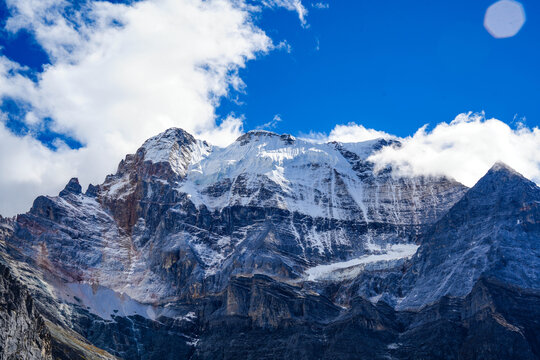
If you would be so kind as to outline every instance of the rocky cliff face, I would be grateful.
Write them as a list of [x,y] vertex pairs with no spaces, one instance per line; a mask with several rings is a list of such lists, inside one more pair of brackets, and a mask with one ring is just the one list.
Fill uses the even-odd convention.
[[481,276],[488,276],[524,289],[538,289],[540,282],[540,189],[533,183],[503,164],[497,162],[475,186],[468,191],[460,201],[451,208],[449,212],[428,231],[422,240],[423,244],[413,260],[413,266],[406,278],[406,282],[412,280],[412,287],[405,298],[400,300],[399,308],[422,306],[435,301],[443,295],[464,296],[468,294]]
[[22,284],[19,283],[12,275],[8,267],[0,263],[0,356],[1,360],[14,359],[52,359],[51,350],[51,338],[43,320],[36,311],[31,297]]
[[[76,178],[56,197],[37,197],[31,210],[6,224],[4,253],[18,279],[27,286],[40,314],[48,321],[64,357],[88,356],[107,358],[111,355],[129,359],[284,358],[469,358],[538,357],[538,324],[519,315],[521,310],[538,307],[539,187],[499,163],[471,190],[445,177],[399,177],[389,168],[376,173],[368,155],[386,146],[400,146],[398,141],[381,139],[355,144],[314,144],[289,136],[259,131],[247,133],[226,148],[215,148],[179,129],[171,129],[145,142],[135,154],[126,157],[102,185],[90,185],[84,194]],[[508,342],[497,341],[494,335],[507,337]]]
[[7,250],[12,245],[4,241],[13,235],[13,229],[16,224],[13,220],[0,217],[0,358],[12,360],[19,359],[23,360],[38,359],[73,359],[114,360],[113,356],[89,343],[86,339],[71,329],[69,325],[62,322],[62,317],[58,311],[61,306],[56,300],[52,293],[45,289],[50,285],[41,278],[42,273],[31,259],[27,259],[28,263],[15,259],[8,254],[14,250]]

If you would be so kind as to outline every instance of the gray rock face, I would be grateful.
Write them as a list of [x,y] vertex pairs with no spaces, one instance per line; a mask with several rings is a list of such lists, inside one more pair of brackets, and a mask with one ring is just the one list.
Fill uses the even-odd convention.
[[179,129],[171,129],[145,142],[135,154],[126,156],[115,175],[109,175],[103,184],[90,186],[84,194],[76,179],[72,179],[58,197],[37,197],[30,211],[0,228],[10,266],[28,288],[40,312],[53,328],[53,351],[61,352],[64,358],[112,358],[139,359],[300,358],[304,359],[411,358],[538,358],[539,323],[520,317],[520,311],[538,306],[539,187],[499,163],[472,190],[444,177],[396,177],[390,168],[376,173],[368,155],[386,146],[400,146],[398,141],[381,139],[355,144],[315,144],[265,131],[249,132],[226,148],[214,148]]
[[461,296],[467,295],[481,276],[488,276],[524,289],[540,290],[540,188],[503,164],[498,163],[450,209],[448,213],[427,232],[422,240],[423,243],[413,260],[413,267],[406,276],[405,285],[411,287],[404,299],[399,304],[398,308],[417,307],[434,302],[444,295]]
[[82,190],[82,188],[79,183],[77,178],[72,178],[65,187],[60,193],[59,196],[63,197],[66,196],[70,194],[81,194]]
[[51,348],[51,337],[47,329],[43,320],[35,309],[32,298],[23,286],[13,277],[8,267],[0,263],[0,359],[5,360],[27,359],[30,360],[52,359]]
[[397,337],[395,342],[390,346],[392,357],[400,359],[538,359],[540,355],[540,325],[539,318],[540,293],[536,291],[527,291],[514,286],[502,283],[495,279],[489,279],[482,277],[477,282],[469,294],[464,297],[444,297],[419,311],[407,312],[399,312],[399,317],[406,327]]
[[41,277],[42,271],[36,268],[35,264],[31,259],[27,259],[28,263],[16,260],[7,253],[14,252],[9,250],[10,244],[4,241],[12,236],[15,223],[12,219],[5,219],[0,216],[0,358],[12,360],[17,359],[56,359],[60,360],[75,359],[110,360],[116,359],[106,352],[93,346],[83,337],[72,330],[71,325],[64,323],[63,313],[59,311],[62,307],[53,294],[47,291],[48,284]]
[[[437,302],[418,311],[407,311],[397,312],[382,302],[375,304],[358,297],[352,299],[350,308],[345,311],[335,307],[324,297],[312,298],[313,304],[304,308],[318,316],[314,318],[306,318],[301,309],[298,316],[289,317],[287,310],[277,326],[262,326],[256,323],[259,312],[255,311],[250,314],[249,308],[245,308],[244,313],[224,314],[209,319],[193,357],[197,359],[235,359],[239,358],[258,359],[296,358],[301,359],[529,359],[537,359],[540,353],[538,337],[540,330],[538,315],[540,297],[538,293],[524,291],[482,277],[468,296],[463,298],[443,297]],[[257,295],[250,308],[277,309],[292,309],[295,301],[299,301],[293,294],[282,296],[288,290],[276,291],[283,285],[266,283],[261,279],[242,279],[242,286],[233,299],[239,299],[250,290],[267,296]],[[232,281],[231,286],[235,287],[240,285]],[[526,315],[522,309],[531,309]],[[300,301],[309,302],[306,297]]]

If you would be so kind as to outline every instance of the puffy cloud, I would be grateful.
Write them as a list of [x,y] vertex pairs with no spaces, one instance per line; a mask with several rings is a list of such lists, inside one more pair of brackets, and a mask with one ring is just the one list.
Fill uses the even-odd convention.
[[349,123],[348,125],[339,125],[335,126],[328,136],[328,141],[351,142],[358,142],[370,140],[378,138],[389,138],[393,136],[385,132],[372,129],[365,128],[364,126],[353,123]]
[[454,178],[468,186],[472,186],[497,161],[502,161],[535,182],[540,184],[540,132],[538,128],[530,129],[522,125],[514,129],[498,119],[485,119],[483,115],[473,114],[461,114],[449,123],[440,123],[431,131],[426,130],[426,126],[422,127],[412,136],[401,140],[403,145],[399,148],[386,148],[369,158],[380,167],[390,164],[396,167],[401,174],[422,174],[439,175],[443,174]]
[[362,125],[352,122],[345,125],[343,124],[336,125],[331,131],[329,135],[321,133],[311,133],[305,137],[318,142],[325,142],[334,141],[347,143],[356,142],[360,142],[380,138],[392,138],[393,136],[385,132],[366,128]]
[[305,140],[320,143],[334,141],[346,143],[359,142],[381,138],[386,139],[396,137],[385,132],[367,128],[362,125],[359,125],[353,122],[351,122],[345,125],[343,124],[336,125],[330,132],[330,134],[315,132],[311,132],[307,134],[301,134],[300,137]]
[[0,178],[0,215],[12,215],[16,211],[27,211],[33,200],[40,193],[50,193],[58,191],[59,181],[64,182],[75,174],[69,165],[76,163],[79,150],[75,151],[62,146],[55,153],[30,136],[17,137],[10,133],[4,126],[0,126],[0,166],[2,170]]
[[459,114],[451,123],[441,122],[431,131],[427,130],[427,125],[423,126],[412,136],[404,138],[396,137],[385,132],[366,128],[359,124],[336,125],[330,134],[310,133],[304,139],[319,142],[337,141],[342,142],[358,142],[381,138],[392,138],[401,141],[401,147],[387,147],[371,156],[369,160],[375,162],[377,171],[391,164],[398,175],[410,176],[419,175],[445,175],[455,179],[468,186],[473,186],[495,162],[501,161],[540,185],[540,129],[536,128],[531,129],[520,123],[515,129],[498,119],[485,119],[484,114]]
[[[217,124],[214,110],[220,99],[232,90],[242,90],[244,85],[237,72],[250,60],[275,48],[269,37],[252,23],[253,13],[260,9],[236,0],[148,0],[125,4],[88,0],[75,7],[66,0],[6,0],[11,15],[6,24],[7,31],[30,30],[52,61],[36,79],[29,75],[29,70],[4,57],[0,57],[0,97],[12,99],[31,111],[23,119],[31,131],[38,132],[44,118],[54,119],[50,125],[53,131],[73,137],[85,146],[80,150],[70,150],[60,144],[58,151],[52,151],[28,136],[16,137],[0,123],[2,152],[0,163],[0,214],[7,215],[26,211],[31,204],[29,200],[40,194],[57,193],[71,176],[79,176],[84,184],[101,182],[106,174],[113,172],[119,160],[127,153],[133,152],[145,139],[173,126],[181,127],[215,144],[223,145],[234,140],[242,131],[242,119],[230,117]],[[301,20],[305,22],[305,10],[299,1],[281,1],[271,6],[283,6],[298,12]],[[11,197],[13,193],[24,194],[25,198]]]

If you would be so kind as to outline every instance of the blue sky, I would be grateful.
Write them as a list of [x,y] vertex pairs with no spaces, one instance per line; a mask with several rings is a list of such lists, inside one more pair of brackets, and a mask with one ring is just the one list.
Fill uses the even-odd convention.
[[487,117],[494,117],[509,123],[526,117],[526,124],[532,127],[540,125],[540,5],[539,1],[522,1],[527,17],[526,23],[516,36],[505,39],[494,39],[483,26],[485,10],[495,1],[474,0],[434,1],[350,1],[336,0],[329,2],[329,9],[319,10],[308,7],[308,29],[301,29],[293,14],[284,10],[265,11],[260,19],[260,26],[275,39],[288,41],[292,48],[291,53],[275,52],[252,63],[241,74],[247,86],[246,94],[239,97],[244,105],[238,106],[233,102],[224,101],[219,110],[222,115],[232,110],[246,115],[246,128],[251,129],[271,120],[276,113],[284,120],[276,126],[275,131],[293,133],[314,131],[329,132],[336,123],[354,122],[400,136],[410,135],[425,123],[435,124],[453,119],[458,113],[485,111]]

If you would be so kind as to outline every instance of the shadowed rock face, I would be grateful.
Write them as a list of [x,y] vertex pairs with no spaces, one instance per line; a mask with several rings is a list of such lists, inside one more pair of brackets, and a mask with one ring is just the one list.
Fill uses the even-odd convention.
[[525,291],[517,287],[502,283],[494,279],[480,278],[470,293],[465,298],[444,297],[418,312],[404,312],[400,314],[408,324],[406,330],[398,335],[397,341],[391,352],[394,357],[402,359],[417,359],[421,358],[438,359],[537,359],[540,355],[540,323],[537,319],[539,314],[540,293],[536,291]]
[[538,358],[539,323],[520,314],[538,309],[539,187],[499,163],[471,190],[450,179],[438,177],[396,177],[390,168],[376,173],[368,155],[386,146],[401,146],[395,140],[377,140],[356,144],[311,144],[287,135],[264,132],[248,132],[227,148],[214,148],[179,129],[171,129],[151,139],[120,163],[116,174],[108,176],[103,184],[90,186],[84,195],[76,178],[71,180],[58,197],[37,197],[31,210],[13,220],[1,220],[0,237],[6,241],[2,252],[19,280],[26,284],[53,337],[52,349],[68,358],[177,359],[296,358],[307,359],[417,359],[421,358],[466,359]]
[[[540,324],[538,320],[540,297],[539,292],[528,292],[482,277],[466,298],[444,297],[434,304],[415,312],[409,311],[397,312],[384,303],[373,304],[361,298],[353,299],[351,307],[345,311],[331,306],[327,299],[319,296],[310,309],[318,318],[307,318],[302,316],[282,317],[277,327],[260,326],[247,310],[242,314],[222,314],[217,318],[211,317],[202,334],[193,357],[199,359],[235,359],[239,358],[258,359],[292,358],[309,359],[537,359],[540,353],[539,342]],[[253,306],[259,305],[260,300],[266,307],[281,308],[291,306],[290,302],[299,301],[292,294],[286,297],[280,297],[269,289],[280,285],[262,285],[261,280],[244,280],[243,290],[247,292],[257,281],[272,297],[272,306],[267,299],[258,297]],[[522,309],[531,309],[526,315]]]
[[36,311],[32,299],[26,290],[12,275],[9,268],[0,263],[0,359],[52,359],[51,352],[51,337],[47,330],[43,320]]
[[524,289],[540,289],[540,188],[503,164],[497,163],[474,187],[469,190],[461,200],[452,207],[448,213],[427,232],[422,240],[423,244],[413,260],[413,267],[406,277],[405,286],[413,286],[399,305],[400,308],[421,306],[435,301],[443,295],[464,296],[468,294],[481,276],[489,276]]

